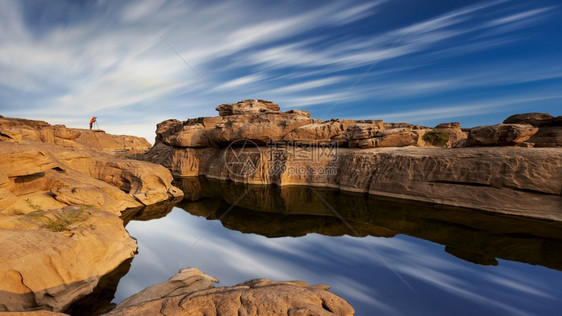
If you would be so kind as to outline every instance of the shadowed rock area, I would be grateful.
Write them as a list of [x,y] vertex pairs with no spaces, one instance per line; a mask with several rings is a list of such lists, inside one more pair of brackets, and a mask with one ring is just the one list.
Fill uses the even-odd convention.
[[[177,205],[192,214],[210,219],[220,219],[224,227],[246,233],[252,233],[270,237],[302,236],[311,233],[333,236],[349,235],[357,237],[362,236],[394,237],[400,233],[442,244],[447,252],[464,260],[483,265],[497,265],[497,258],[545,266],[552,269],[562,270],[562,246],[562,223],[523,218],[417,202],[393,199],[332,189],[295,186],[250,185],[225,181],[210,180],[204,177],[188,177],[175,182],[185,193],[185,200]],[[239,199],[238,205],[225,214],[228,209]]]

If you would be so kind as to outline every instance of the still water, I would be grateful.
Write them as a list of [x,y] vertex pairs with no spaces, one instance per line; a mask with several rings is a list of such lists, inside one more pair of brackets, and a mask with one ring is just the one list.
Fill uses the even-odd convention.
[[351,304],[359,315],[560,315],[562,308],[562,224],[504,216],[469,210],[396,200],[319,188],[246,185],[188,177],[177,182],[187,195],[179,204],[162,204],[124,215],[127,231],[138,241],[138,254],[103,279],[94,293],[73,305],[68,312],[104,310],[150,285],[167,280],[181,268],[195,267],[220,280],[219,286],[229,286],[254,278],[268,278],[274,280],[303,280],[310,284],[325,284]]

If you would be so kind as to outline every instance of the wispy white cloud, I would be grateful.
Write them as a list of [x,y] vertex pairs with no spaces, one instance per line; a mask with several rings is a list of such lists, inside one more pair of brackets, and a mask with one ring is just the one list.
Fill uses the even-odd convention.
[[485,101],[464,103],[459,103],[455,105],[440,107],[427,108],[410,110],[373,115],[368,115],[366,119],[379,119],[396,122],[398,121],[413,122],[415,123],[426,120],[449,118],[454,119],[469,116],[473,116],[504,111],[508,107],[518,104],[532,103],[538,101],[545,100],[562,99],[562,95],[552,95],[550,96],[524,97],[512,97],[508,99],[498,99]]
[[226,82],[216,87],[217,90],[229,89],[233,89],[238,88],[242,86],[246,86],[250,84],[253,84],[260,81],[266,79],[265,75],[261,74],[250,74],[252,75],[243,76]]

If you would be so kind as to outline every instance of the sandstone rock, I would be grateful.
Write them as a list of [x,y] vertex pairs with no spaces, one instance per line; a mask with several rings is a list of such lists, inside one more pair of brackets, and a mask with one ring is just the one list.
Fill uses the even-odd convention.
[[167,144],[178,147],[206,147],[212,145],[208,141],[204,126],[200,124],[195,124],[193,125],[184,125],[183,128],[172,135],[169,136],[163,141]]
[[190,293],[214,288],[213,283],[218,283],[218,280],[210,276],[195,268],[185,268],[187,269],[182,269],[175,275],[165,282],[151,286],[133,295],[122,302],[113,310],[113,313],[131,306],[147,302]]
[[270,101],[262,100],[257,100],[247,99],[249,100],[244,100],[237,103],[225,104],[219,105],[216,109],[219,113],[220,116],[241,115],[251,114],[255,114],[267,112],[278,112],[280,109],[278,105]]
[[413,130],[429,129],[428,128],[428,127],[421,126],[413,124],[405,123],[394,123],[390,122],[392,123],[383,123],[383,127],[386,129],[403,128],[407,128]]
[[39,142],[53,144],[60,147],[86,149],[101,151],[122,156],[129,154],[141,153],[146,151],[152,146],[143,138],[124,135],[111,135],[99,130],[94,130],[67,128],[65,125],[51,125],[43,121],[28,120],[15,118],[6,118],[0,118],[0,139],[11,142],[20,143]]
[[372,123],[360,123],[349,125],[345,131],[346,138],[351,141],[352,140],[366,139],[378,136],[380,131],[384,130],[383,121],[379,120],[377,121],[372,121]]
[[532,113],[527,113],[511,115],[502,122],[505,124],[529,124],[533,126],[538,127],[552,125],[554,122],[554,117],[547,113],[540,113],[534,112]]
[[0,143],[0,254],[0,310],[19,311],[38,308],[60,311],[74,300],[91,292],[101,276],[107,273],[132,256],[136,248],[136,243],[127,233],[119,216],[124,209],[157,202],[181,195],[181,191],[171,185],[173,179],[169,171],[161,166],[140,161],[124,159],[91,149],[97,148],[103,151],[112,151],[115,147],[134,150],[143,146],[139,138],[116,137],[97,131],[82,131],[59,126],[52,126],[45,122],[5,118],[0,118],[0,134],[7,135],[5,131],[14,132],[22,137],[2,136],[7,140]]
[[562,116],[554,117],[547,113],[525,113],[521,114],[516,114],[509,117],[503,123],[529,124],[539,128],[539,130],[527,140],[537,147],[558,147],[562,146]]
[[[86,209],[83,214],[84,220],[70,225],[67,232],[55,232],[43,227],[42,220],[17,214],[17,220],[11,222],[20,226],[25,225],[25,230],[16,227],[0,229],[0,296],[1,307],[9,311],[19,311],[40,307],[60,312],[75,299],[92,291],[101,276],[116,268],[124,259],[132,257],[137,246],[126,232],[118,215],[94,209]],[[70,212],[66,209],[45,211],[45,218],[54,218],[63,216],[64,212]]]
[[286,113],[294,115],[304,116],[306,117],[310,117],[310,113],[309,111],[301,110],[290,110],[285,112]]
[[539,128],[538,132],[531,136],[528,141],[534,144],[535,147],[562,147],[562,126],[544,126]]
[[[318,150],[311,153],[319,160],[298,160],[291,156],[274,167],[266,152],[261,150],[257,171],[242,177],[231,173],[224,158],[229,156],[227,150],[218,148],[186,149],[175,148],[163,145],[147,158],[154,162],[161,162],[179,176],[196,176],[205,175],[211,178],[258,184],[332,186],[337,188],[405,199],[416,200],[510,214],[554,220],[562,220],[560,209],[562,205],[562,151],[556,148],[480,147],[449,149],[408,147],[364,149],[340,148],[330,153]],[[273,173],[281,167],[286,170],[312,167],[317,167],[324,173]]]
[[182,122],[176,119],[170,119],[157,124],[156,135],[155,144],[161,142],[166,138],[174,133],[175,133],[175,127],[181,124],[182,124]]
[[[177,315],[181,314],[198,315],[353,315],[354,310],[345,300],[327,291],[329,287],[322,285],[311,286],[301,281],[276,282],[265,279],[258,279],[246,282],[230,287],[212,288],[190,291],[191,281],[189,281],[189,274],[182,270],[182,277],[174,277],[157,288],[152,287],[138,294],[133,301],[121,303],[117,308],[105,315]],[[180,288],[177,292],[173,290],[174,286],[165,284],[187,278],[188,288]],[[213,278],[206,276],[196,269],[189,269],[199,278],[205,276],[204,288],[209,286]],[[180,286],[184,287],[184,282],[180,281]]]
[[340,122],[336,121],[326,121],[328,122],[317,123],[313,123],[301,126],[298,127],[290,132],[284,136],[284,139],[289,140],[329,140],[337,136],[343,135],[343,130]]
[[434,127],[434,130],[443,131],[449,135],[449,139],[446,146],[450,148],[456,146],[460,145],[460,141],[468,137],[468,133],[462,131],[460,123],[456,122],[450,123],[442,123]]
[[498,124],[496,125],[475,127],[471,129],[468,135],[467,142],[468,146],[501,146],[516,145],[528,140],[532,135],[536,133],[538,129],[528,124]]
[[377,137],[365,139],[359,139],[353,140],[349,142],[349,147],[354,148],[364,148],[387,147],[401,147],[408,146],[416,144],[419,138],[418,134],[406,128],[393,128],[395,129],[383,130],[379,130],[372,132],[373,136],[377,136]]

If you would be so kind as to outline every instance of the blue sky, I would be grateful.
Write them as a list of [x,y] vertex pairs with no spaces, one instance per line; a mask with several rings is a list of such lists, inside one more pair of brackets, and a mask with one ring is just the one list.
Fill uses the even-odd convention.
[[215,106],[250,98],[261,98],[277,102],[283,110],[306,109],[316,118],[383,119],[387,121],[416,123],[431,126],[441,122],[458,121],[465,127],[498,123],[511,114],[525,112],[548,112],[554,115],[562,115],[562,4],[558,1],[274,1],[175,1],[171,0],[133,1],[0,1],[0,115],[38,119],[74,127],[86,127],[90,116],[98,116],[100,128],[112,133],[140,135],[153,142],[155,124],[166,119],[216,115]]

